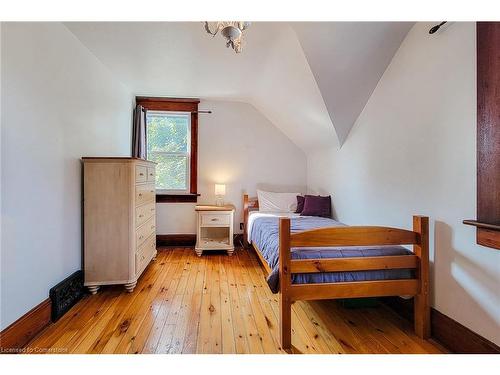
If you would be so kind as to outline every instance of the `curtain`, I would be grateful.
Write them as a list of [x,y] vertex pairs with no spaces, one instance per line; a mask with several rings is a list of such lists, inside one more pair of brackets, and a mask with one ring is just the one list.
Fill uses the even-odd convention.
[[136,158],[146,159],[146,109],[140,105],[137,105],[134,111],[133,121],[132,136],[132,157],[138,157]]

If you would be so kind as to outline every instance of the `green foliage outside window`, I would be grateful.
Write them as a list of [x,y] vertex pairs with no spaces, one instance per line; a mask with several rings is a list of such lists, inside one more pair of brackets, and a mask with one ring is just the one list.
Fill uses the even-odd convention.
[[150,112],[147,116],[147,151],[148,159],[157,162],[156,175],[156,186],[159,189],[174,190],[187,190],[188,186],[188,171],[189,141],[189,115],[183,115],[175,114]]

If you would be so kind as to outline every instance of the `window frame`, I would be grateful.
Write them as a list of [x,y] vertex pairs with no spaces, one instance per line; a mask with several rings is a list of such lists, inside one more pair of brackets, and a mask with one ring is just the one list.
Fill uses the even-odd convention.
[[197,202],[197,198],[200,194],[197,191],[197,167],[198,159],[197,155],[198,147],[198,105],[200,100],[196,98],[179,98],[157,97],[136,97],[136,104],[144,107],[146,111],[173,112],[191,112],[191,123],[190,133],[191,137],[190,144],[189,177],[189,187],[188,192],[160,191],[156,192],[156,203],[176,203],[180,202],[193,203]]

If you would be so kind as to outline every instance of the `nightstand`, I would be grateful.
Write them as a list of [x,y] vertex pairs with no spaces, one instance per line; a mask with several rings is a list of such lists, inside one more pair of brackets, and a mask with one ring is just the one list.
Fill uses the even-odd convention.
[[197,205],[195,209],[197,213],[197,237],[195,249],[197,255],[201,256],[203,251],[216,250],[226,250],[228,255],[232,255],[234,250],[233,237],[233,220],[235,208],[233,205],[218,206],[206,205]]

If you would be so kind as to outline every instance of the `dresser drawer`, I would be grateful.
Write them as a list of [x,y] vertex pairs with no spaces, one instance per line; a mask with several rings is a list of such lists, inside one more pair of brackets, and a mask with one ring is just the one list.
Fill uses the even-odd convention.
[[145,204],[136,208],[136,228],[137,228],[143,224],[155,215],[155,202]]
[[139,165],[137,165],[135,170],[135,174],[136,180],[137,183],[144,182],[147,180],[147,167]]
[[135,269],[136,275],[141,273],[145,267],[147,262],[145,254],[142,252],[137,252],[135,256],[136,260],[135,261]]
[[144,243],[144,244],[139,247],[135,255],[136,261],[136,274],[141,273],[147,265],[152,258],[156,250],[156,235],[151,235]]
[[143,203],[155,201],[155,189],[154,185],[150,184],[146,185],[137,185],[135,189],[136,193],[135,192],[136,202],[136,206],[142,205]]
[[199,216],[201,216],[201,225],[204,226],[229,226],[230,222],[230,215],[218,213],[203,213]]
[[136,243],[138,249],[151,234],[155,234],[156,226],[154,217],[152,217],[145,223],[136,230]]
[[144,244],[140,247],[140,252],[144,253],[147,257],[151,258],[155,252],[156,250],[156,235],[154,234],[147,238],[147,239]]
[[150,182],[155,182],[155,167],[148,167],[147,170],[147,181]]

